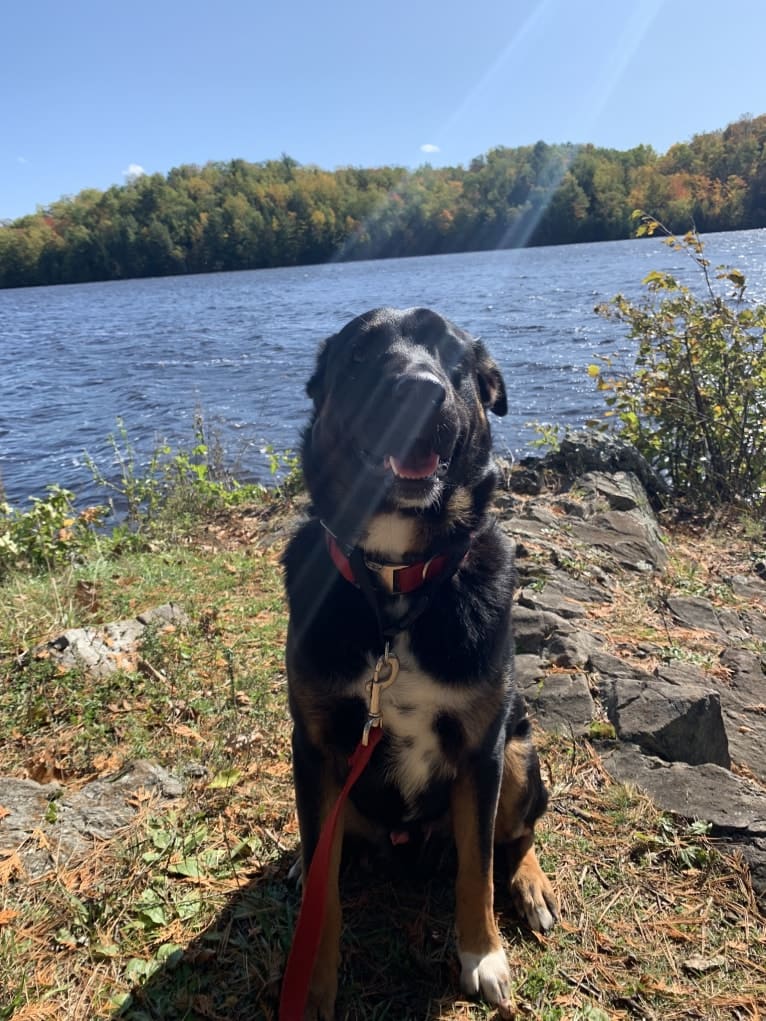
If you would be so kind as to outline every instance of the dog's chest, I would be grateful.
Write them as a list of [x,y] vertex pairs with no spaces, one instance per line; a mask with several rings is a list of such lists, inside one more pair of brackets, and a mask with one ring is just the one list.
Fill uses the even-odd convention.
[[[418,796],[434,782],[452,779],[456,773],[454,756],[445,754],[444,739],[445,731],[454,733],[460,730],[460,720],[465,708],[465,693],[444,685],[421,670],[413,660],[403,643],[398,643],[394,650],[399,662],[399,669],[394,682],[380,692],[380,712],[387,741],[386,781],[395,785],[410,808],[414,808]],[[365,698],[369,698],[369,675],[359,682]]]

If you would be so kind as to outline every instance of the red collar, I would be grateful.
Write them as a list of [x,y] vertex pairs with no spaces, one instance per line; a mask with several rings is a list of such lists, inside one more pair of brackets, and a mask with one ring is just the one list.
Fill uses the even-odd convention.
[[[428,580],[433,580],[443,573],[450,562],[450,557],[446,554],[440,554],[423,561],[412,564],[391,564],[365,560],[366,567],[379,579],[382,586],[391,594],[407,594],[416,590]],[[358,584],[350,560],[329,530],[325,530],[327,547],[334,564],[345,579],[354,584]]]

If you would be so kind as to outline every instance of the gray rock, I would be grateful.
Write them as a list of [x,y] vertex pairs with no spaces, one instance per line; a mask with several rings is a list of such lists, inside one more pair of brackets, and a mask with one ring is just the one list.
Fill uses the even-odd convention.
[[730,585],[735,595],[747,599],[757,599],[766,602],[766,581],[760,577],[755,575],[736,575],[726,579],[728,584]]
[[667,554],[656,524],[647,516],[638,512],[626,511],[609,511],[602,514],[596,514],[584,521],[572,520],[568,522],[572,534],[580,541],[611,553],[620,566],[642,571],[664,567],[667,560]]
[[97,676],[105,676],[119,669],[130,669],[136,666],[132,658],[145,626],[136,620],[112,623],[102,628],[89,627],[69,630],[46,645],[33,649],[33,656],[47,655],[55,659],[66,669],[85,669]]
[[709,689],[714,687],[712,680],[708,675],[697,666],[691,663],[674,661],[667,663],[661,663],[656,670],[656,676],[672,685],[691,685],[703,689]]
[[548,662],[556,666],[568,669],[587,669],[591,656],[599,641],[596,637],[584,630],[556,631],[547,641],[544,648],[544,655]]
[[653,516],[645,489],[636,475],[632,472],[623,471],[612,474],[595,471],[583,475],[577,482],[577,488],[606,503],[611,510],[622,511],[636,511]]
[[574,488],[581,498],[576,501],[557,499],[554,503],[544,497],[527,502],[518,515],[502,523],[504,530],[514,538],[532,540],[548,546],[554,556],[556,552],[556,537],[567,539],[572,537],[588,547],[595,547],[613,556],[619,565],[640,570],[660,568],[665,564],[667,557],[660,530],[644,491],[635,476],[626,474],[616,480],[597,472],[593,472],[576,480]]
[[559,571],[550,575],[541,587],[525,587],[519,595],[519,603],[528,607],[545,611],[566,619],[586,617],[588,606],[612,602],[612,595],[602,587],[586,584]]
[[636,678],[650,680],[652,675],[631,665],[618,657],[606,652],[598,647],[591,652],[589,665],[592,672],[605,676],[603,678]]
[[722,628],[716,611],[710,600],[696,596],[669,596],[666,600],[666,604],[676,621],[686,627],[718,634],[722,633]]
[[550,637],[560,630],[569,631],[569,626],[566,620],[553,614],[516,604],[513,608],[512,616],[516,653],[541,655]]
[[766,615],[758,611],[750,608],[741,611],[739,615],[741,622],[750,636],[758,641],[766,642]]
[[121,669],[132,670],[136,668],[136,658],[139,645],[148,625],[188,625],[188,617],[178,604],[169,603],[147,611],[134,618],[110,623],[100,627],[89,627],[69,629],[52,641],[36,646],[31,652],[31,658],[52,658],[67,670],[84,669],[99,677],[107,676]]
[[595,711],[595,707],[586,676],[581,673],[556,672],[547,675],[522,689],[530,714],[544,730],[570,735],[581,736],[587,733]]
[[182,785],[174,776],[159,766],[140,760],[131,764],[114,776],[90,782],[78,790],[69,790],[57,783],[41,784],[25,779],[3,778],[0,790],[0,803],[8,812],[0,821],[0,850],[12,848],[17,851],[29,878],[37,878],[54,868],[81,857],[93,848],[95,840],[109,840],[133,819],[136,810],[130,803],[131,797],[140,789],[153,791],[161,800],[176,797],[182,793]]
[[[766,900],[766,790],[727,769],[732,759],[766,783],[766,681],[764,660],[754,643],[766,641],[766,584],[760,576],[739,576],[728,580],[735,594],[750,606],[718,608],[708,599],[672,595],[667,604],[678,623],[707,633],[723,647],[721,663],[728,670],[707,674],[690,663],[662,663],[652,675],[606,650],[587,629],[590,611],[613,593],[623,568],[644,571],[661,570],[668,559],[662,535],[641,485],[650,476],[620,445],[569,441],[556,463],[547,458],[519,489],[540,494],[522,502],[500,526],[520,542],[519,569],[523,587],[514,614],[517,631],[517,677],[532,714],[544,729],[578,735],[589,732],[591,722],[605,707],[621,741],[603,752],[605,764],[616,780],[642,787],[662,810],[711,822],[717,834],[728,834],[750,865],[755,890]],[[542,493],[546,470],[557,466],[573,483],[565,494]],[[572,579],[559,569],[564,557],[579,559],[581,570],[600,571],[598,584]],[[666,649],[646,641],[630,648],[631,654],[662,660]],[[653,504],[664,488],[656,478],[648,483]],[[596,683],[601,705],[595,704],[589,687]],[[550,664],[569,669],[550,671]]]
[[546,669],[541,657],[533,654],[517,654],[514,659],[514,672],[516,684],[521,690],[525,691],[541,682],[546,675]]
[[627,472],[635,475],[651,498],[658,501],[669,493],[667,483],[650,466],[644,457],[630,444],[615,435],[587,430],[572,430],[561,440],[558,450],[547,455],[543,460],[544,466],[576,478],[592,471],[607,473]]
[[189,620],[188,616],[184,610],[179,604],[173,603],[168,603],[141,613],[136,618],[139,622],[145,625],[153,624],[162,625],[173,624],[171,625],[185,626],[189,624]]
[[586,667],[591,653],[599,644],[599,640],[587,631],[575,628],[570,621],[559,615],[521,604],[515,604],[512,615],[516,654],[529,654],[543,658],[547,662],[554,665],[578,670]]
[[583,618],[586,614],[586,610],[582,603],[556,590],[550,583],[546,583],[543,589],[536,589],[531,587],[523,588],[519,595],[519,604],[527,608],[552,613],[566,619]]
[[757,654],[747,649],[735,648],[727,648],[721,653],[720,660],[721,664],[731,672],[731,679],[724,689],[729,691],[742,705],[750,704],[754,705],[766,704],[766,675],[763,658]]
[[745,843],[737,843],[737,848],[742,855],[750,871],[752,887],[760,905],[762,914],[766,914],[766,839],[759,838]]
[[540,459],[530,458],[513,467],[508,466],[504,474],[508,489],[516,493],[528,495],[537,495],[542,492],[544,485],[544,472],[540,466]]
[[714,611],[719,624],[725,634],[732,643],[743,643],[748,641],[751,636],[746,623],[737,611],[731,609],[717,607]]
[[548,545],[551,549],[555,549],[555,544],[552,540],[555,534],[558,523],[552,517],[544,516],[533,507],[525,509],[509,521],[501,521],[501,527],[513,540],[524,539],[531,540],[542,545]]
[[636,744],[646,753],[673,762],[685,762],[690,764],[713,763],[728,768],[731,762],[718,693],[685,683],[675,683],[659,678],[637,678],[619,677],[607,681],[602,688],[608,717],[621,740]]
[[669,763],[658,758],[644,755],[638,747],[631,745],[619,745],[604,752],[602,760],[609,774],[620,782],[636,786],[647,793],[661,810],[668,811],[688,819],[699,819],[711,823],[716,832],[750,838],[766,838],[766,792],[755,784],[736,776],[722,767],[712,764],[691,765],[679,762]]
[[762,658],[748,649],[726,648],[720,657],[722,665],[732,672],[728,682],[711,679],[719,693],[732,759],[736,762],[747,766],[758,779],[766,784],[766,680]]

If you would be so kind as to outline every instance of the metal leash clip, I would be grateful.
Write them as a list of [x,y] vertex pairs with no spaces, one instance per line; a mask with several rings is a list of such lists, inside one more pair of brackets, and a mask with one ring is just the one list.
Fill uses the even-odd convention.
[[367,746],[371,729],[382,726],[382,716],[380,710],[380,695],[383,690],[393,684],[399,672],[399,661],[395,654],[391,653],[387,641],[383,655],[377,661],[372,678],[368,683],[369,691],[368,717],[362,734],[362,745]]

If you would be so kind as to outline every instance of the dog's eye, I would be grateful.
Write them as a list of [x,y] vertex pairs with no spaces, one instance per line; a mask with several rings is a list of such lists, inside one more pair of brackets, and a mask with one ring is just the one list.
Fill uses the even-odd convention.
[[351,354],[351,360],[355,363],[360,363],[364,361],[365,356],[365,352],[363,346],[359,344],[352,347]]

